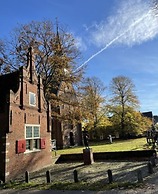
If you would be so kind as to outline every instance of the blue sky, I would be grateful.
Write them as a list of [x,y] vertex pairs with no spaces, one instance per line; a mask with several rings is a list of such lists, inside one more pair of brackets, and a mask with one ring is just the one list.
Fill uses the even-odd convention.
[[[79,65],[86,65],[86,75],[99,77],[106,86],[108,86],[112,78],[116,76],[123,75],[128,77],[132,80],[136,87],[136,95],[138,96],[140,103],[140,111],[153,111],[153,115],[158,115],[158,34],[158,17],[151,0],[1,0],[0,24],[1,28],[0,34],[0,38],[4,38],[10,36],[10,32],[19,24],[24,24],[33,20],[37,21],[41,21],[46,19],[55,21],[56,17],[62,25],[67,26],[67,30],[73,34],[80,49],[82,54],[82,59]],[[92,58],[91,57],[95,54],[97,55]],[[102,50],[102,52],[97,53]]]

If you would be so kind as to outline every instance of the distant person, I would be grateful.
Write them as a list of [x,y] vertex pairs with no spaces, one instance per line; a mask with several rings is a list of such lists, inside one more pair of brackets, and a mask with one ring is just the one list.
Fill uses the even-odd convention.
[[74,146],[75,145],[74,140],[74,136],[72,131],[70,131],[70,146]]
[[112,137],[113,136],[109,135],[109,140],[112,145],[113,141],[112,143]]
[[89,137],[88,132],[84,131],[83,135],[83,139],[85,148],[89,148],[89,142],[88,144]]

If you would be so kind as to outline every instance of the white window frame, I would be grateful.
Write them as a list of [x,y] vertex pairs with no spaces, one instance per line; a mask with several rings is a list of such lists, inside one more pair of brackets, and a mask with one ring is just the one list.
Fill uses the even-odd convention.
[[[29,92],[29,105],[32,106],[36,106],[36,94],[32,92]],[[33,99],[34,102],[32,104],[32,97]]]
[[[28,139],[30,142],[30,149],[27,149],[27,147],[25,152],[28,153],[29,152],[40,151],[40,125],[30,124],[26,124],[25,127],[25,138],[26,142]],[[26,137],[26,131],[27,127],[32,127],[32,136],[30,137]],[[39,136],[38,137],[34,137],[34,127],[38,127],[39,129]],[[37,148],[34,147],[34,140],[37,140]]]

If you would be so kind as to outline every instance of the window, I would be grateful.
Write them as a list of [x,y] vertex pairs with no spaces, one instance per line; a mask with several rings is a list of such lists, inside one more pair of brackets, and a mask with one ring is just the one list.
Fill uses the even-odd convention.
[[26,138],[26,148],[27,152],[29,150],[35,150],[40,149],[40,126],[38,125],[26,125],[25,128],[26,134],[25,132]]
[[32,106],[36,106],[36,94],[35,94],[31,92],[29,92],[29,104]]

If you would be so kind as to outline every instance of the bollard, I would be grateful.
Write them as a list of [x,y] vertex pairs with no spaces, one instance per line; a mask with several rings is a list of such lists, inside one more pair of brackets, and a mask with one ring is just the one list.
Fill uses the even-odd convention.
[[155,158],[153,155],[150,159],[150,161],[153,167],[157,166],[156,165]]
[[25,173],[25,182],[28,183],[29,183],[29,172],[27,170]]
[[75,170],[73,171],[74,177],[74,182],[77,183],[78,181],[78,174],[77,170]]
[[139,169],[137,172],[138,183],[142,183],[143,182],[142,171]]
[[51,183],[51,177],[49,169],[47,172],[46,170],[46,179],[47,183]]
[[147,165],[148,167],[148,173],[151,174],[153,173],[153,167],[151,162],[149,161]]
[[106,172],[108,173],[108,177],[109,183],[112,183],[113,181],[112,171],[110,169]]

